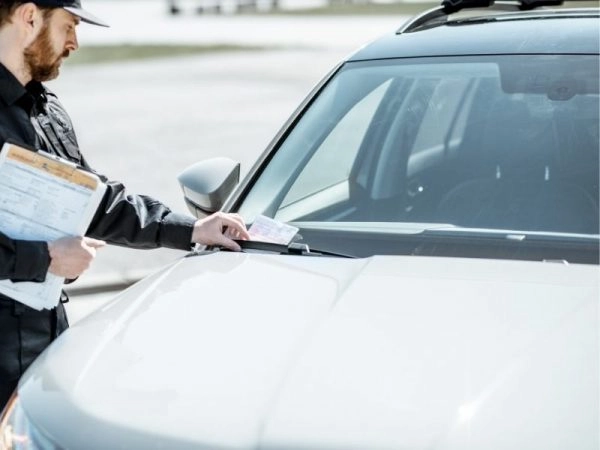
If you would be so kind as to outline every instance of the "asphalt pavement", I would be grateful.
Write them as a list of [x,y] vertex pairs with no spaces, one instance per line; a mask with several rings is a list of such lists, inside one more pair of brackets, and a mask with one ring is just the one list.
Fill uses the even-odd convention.
[[[227,156],[241,162],[244,175],[278,130],[319,80],[338,62],[361,45],[383,34],[393,32],[405,21],[405,17],[373,16],[202,15],[186,14],[174,17],[167,14],[165,2],[158,0],[86,0],[86,8],[112,25],[109,29],[81,24],[78,30],[80,45],[135,43],[176,43],[229,44],[267,47],[264,51],[246,50],[127,62],[64,66],[60,78],[48,84],[58,95],[73,119],[83,153],[94,168],[110,178],[122,181],[131,193],[150,195],[171,206],[174,211],[187,213],[176,177],[186,167],[200,160],[215,156]],[[134,250],[111,246],[100,251],[91,269],[69,288],[73,292],[100,286],[121,286],[152,272],[185,253],[177,250]]]

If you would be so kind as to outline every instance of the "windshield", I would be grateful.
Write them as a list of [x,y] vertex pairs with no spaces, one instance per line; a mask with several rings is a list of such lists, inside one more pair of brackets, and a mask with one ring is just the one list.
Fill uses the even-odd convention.
[[[500,56],[405,59],[349,63],[321,90],[278,148],[238,208],[249,223],[260,213],[299,226],[301,237],[318,241],[321,248],[358,255],[415,252],[414,236],[437,236],[440,242],[474,242],[475,237],[486,244],[476,256],[499,257],[507,245],[522,248],[532,241],[563,250],[551,252],[551,258],[561,258],[569,243],[597,248],[599,228],[599,63],[597,55]],[[397,245],[391,243],[409,241],[413,235],[413,243]],[[460,249],[448,253],[464,255]]]

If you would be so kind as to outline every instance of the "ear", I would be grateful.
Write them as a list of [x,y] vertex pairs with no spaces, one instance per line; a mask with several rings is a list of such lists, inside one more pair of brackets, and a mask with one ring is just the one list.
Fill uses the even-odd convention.
[[43,26],[43,17],[42,13],[34,3],[29,2],[21,5],[17,8],[13,17],[15,22],[29,39],[33,41]]

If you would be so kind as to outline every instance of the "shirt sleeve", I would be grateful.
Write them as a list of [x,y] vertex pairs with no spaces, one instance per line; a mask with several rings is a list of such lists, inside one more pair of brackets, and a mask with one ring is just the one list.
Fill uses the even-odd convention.
[[128,194],[123,184],[116,182],[107,182],[107,190],[87,232],[88,236],[105,240],[113,244],[137,248],[151,248],[164,247],[189,251],[192,247],[191,239],[195,221],[193,217],[172,212],[168,207],[159,201],[149,196]]
[[50,264],[50,258],[47,243],[42,241],[34,241],[14,240],[0,232],[0,279],[9,279],[14,282],[23,281],[29,281],[40,282],[45,281],[47,272]]

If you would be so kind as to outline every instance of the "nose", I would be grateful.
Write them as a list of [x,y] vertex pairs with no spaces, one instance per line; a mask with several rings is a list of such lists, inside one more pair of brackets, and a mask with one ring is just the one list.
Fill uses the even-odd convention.
[[69,38],[68,38],[65,46],[67,51],[71,52],[76,51],[79,47],[77,36],[76,32],[74,30],[69,36]]

